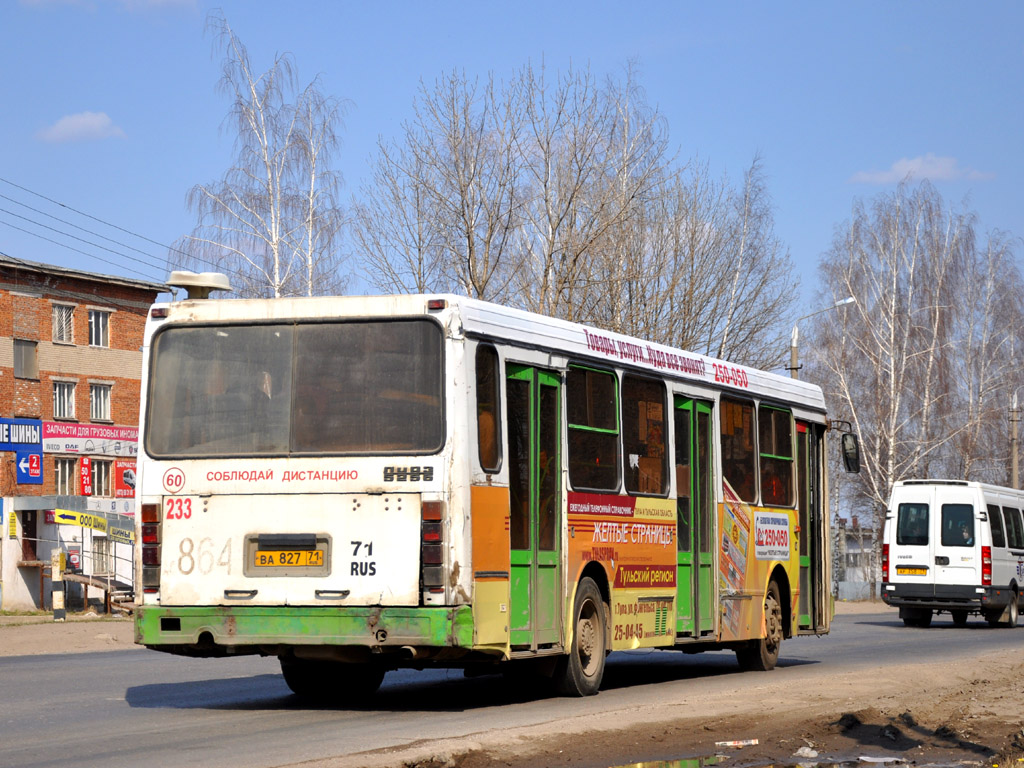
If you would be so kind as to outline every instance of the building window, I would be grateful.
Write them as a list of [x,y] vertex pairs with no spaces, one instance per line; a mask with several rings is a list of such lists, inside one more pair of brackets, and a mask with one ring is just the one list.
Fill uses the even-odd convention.
[[104,575],[114,573],[111,564],[111,543],[110,539],[104,536],[98,536],[94,535],[92,538],[93,556],[93,575]]
[[54,463],[55,491],[56,495],[77,495],[77,488],[76,459],[70,458],[57,458]]
[[111,483],[111,466],[112,462],[93,459],[91,462],[92,482],[92,496],[109,497],[113,495]]
[[31,379],[38,379],[38,367],[37,342],[19,339],[14,339],[14,378]]
[[52,336],[54,342],[63,343],[73,343],[73,317],[74,307],[67,305],[53,305],[52,310]]
[[54,397],[53,412],[54,418],[63,419],[74,419],[76,414],[75,403],[75,396],[76,384],[73,382],[54,382]]
[[111,385],[107,384],[90,384],[90,419],[94,421],[109,421],[111,418]]
[[109,324],[110,312],[99,310],[89,310],[89,345],[99,347],[109,347]]

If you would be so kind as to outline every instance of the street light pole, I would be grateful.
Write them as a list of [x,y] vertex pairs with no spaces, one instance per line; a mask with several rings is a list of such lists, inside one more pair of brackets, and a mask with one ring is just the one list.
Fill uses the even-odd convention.
[[856,300],[852,295],[836,302],[832,305],[820,309],[800,317],[795,321],[792,331],[790,350],[790,364],[789,368],[792,378],[799,379],[798,372],[799,368],[798,359],[798,325],[800,321],[824,312],[855,302]]

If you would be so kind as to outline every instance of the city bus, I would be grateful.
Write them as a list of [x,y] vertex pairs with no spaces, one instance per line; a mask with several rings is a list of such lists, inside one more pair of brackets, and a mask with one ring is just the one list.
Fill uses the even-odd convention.
[[467,675],[516,672],[550,681],[561,695],[592,695],[600,688],[607,654],[620,649],[732,650],[744,669],[774,668],[784,637],[828,633],[831,618],[829,518],[825,454],[829,427],[821,389],[812,384],[566,321],[451,294],[211,300],[210,291],[231,289],[225,275],[172,272],[170,284],[189,290],[189,298],[153,305],[145,328],[137,486],[138,534],[135,641],[151,649],[201,658],[251,654],[278,656],[286,685],[301,697],[355,701],[375,692],[389,669],[462,668]]

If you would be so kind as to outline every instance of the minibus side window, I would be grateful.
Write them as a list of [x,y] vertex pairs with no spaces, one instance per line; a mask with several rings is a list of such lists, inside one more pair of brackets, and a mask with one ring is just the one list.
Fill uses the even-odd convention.
[[942,527],[941,542],[943,546],[973,547],[975,543],[974,536],[974,511],[972,506],[968,504],[943,504],[942,509]]
[[927,504],[921,503],[901,503],[898,508],[896,544],[901,545],[912,545],[919,546],[928,544],[928,523],[929,509]]
[[1022,526],[1019,508],[1003,507],[1003,511],[1006,523],[1006,531],[1008,543],[1011,548],[1024,549],[1024,526]]
[[992,538],[992,546],[997,547],[1005,547],[1006,543],[1004,534],[1002,518],[998,505],[988,504],[987,508]]

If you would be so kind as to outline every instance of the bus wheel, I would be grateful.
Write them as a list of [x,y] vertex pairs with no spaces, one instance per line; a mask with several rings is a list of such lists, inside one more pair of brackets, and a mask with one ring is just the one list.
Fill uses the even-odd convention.
[[1007,622],[1007,626],[1014,629],[1018,623],[1019,614],[1018,601],[1018,595],[1015,593],[1011,593],[1011,599],[1007,611],[1008,615]]
[[293,693],[305,699],[322,703],[344,703],[359,704],[380,688],[386,669],[376,664],[355,664],[297,658],[292,656],[281,656],[280,662],[284,680]]
[[784,634],[781,603],[777,584],[773,579],[769,584],[764,601],[765,637],[735,650],[741,669],[753,671],[768,671],[775,667],[778,659]]
[[953,624],[957,627],[965,627],[967,623],[968,613],[966,610],[952,610],[951,613]]
[[596,694],[600,687],[605,665],[607,631],[604,604],[600,591],[593,580],[588,577],[581,580],[575,597],[573,613],[573,636],[568,653],[560,659],[556,667],[554,677],[555,689],[560,695],[575,696],[584,696]]

